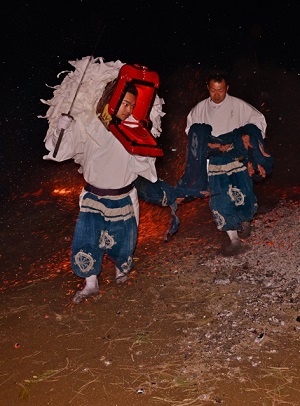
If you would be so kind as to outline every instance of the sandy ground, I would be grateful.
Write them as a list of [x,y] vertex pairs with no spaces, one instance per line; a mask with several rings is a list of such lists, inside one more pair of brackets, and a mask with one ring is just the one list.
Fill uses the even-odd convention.
[[[44,225],[36,222],[36,214],[27,216],[26,227],[34,222],[35,234],[27,235],[27,249],[20,254],[17,234],[14,257],[2,262],[11,264],[10,276],[3,279],[0,312],[2,349],[1,372],[1,396],[7,406],[20,404],[37,405],[145,405],[160,404],[183,405],[211,405],[220,403],[228,405],[299,405],[299,338],[300,324],[299,299],[299,201],[282,200],[270,211],[257,215],[250,238],[243,243],[246,252],[235,257],[225,258],[217,254],[223,239],[206,243],[204,238],[190,235],[190,224],[181,224],[182,230],[166,244],[160,236],[153,242],[142,241],[136,253],[136,269],[131,275],[127,283],[121,286],[115,284],[113,266],[106,260],[101,278],[100,296],[76,306],[71,305],[70,298],[81,284],[71,273],[68,260],[71,227],[68,225],[71,215],[62,210],[56,215],[57,206],[52,204],[37,217],[44,219]],[[202,220],[196,220],[195,229],[202,234],[200,225],[207,210],[206,203],[191,202],[190,212],[201,209]],[[162,209],[152,207],[153,214],[159,216]],[[56,226],[63,227],[64,231],[53,235]],[[35,204],[42,201],[40,196],[33,196]],[[42,254],[50,250],[48,262]],[[169,220],[165,213],[162,220]],[[213,228],[209,221],[206,227]]]

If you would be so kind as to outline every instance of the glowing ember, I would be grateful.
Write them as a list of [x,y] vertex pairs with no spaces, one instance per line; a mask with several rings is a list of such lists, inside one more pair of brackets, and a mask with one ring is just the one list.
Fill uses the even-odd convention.
[[54,189],[52,193],[54,195],[64,195],[69,194],[75,191],[73,190],[75,189],[71,190],[73,189],[68,189],[62,188],[64,189]]

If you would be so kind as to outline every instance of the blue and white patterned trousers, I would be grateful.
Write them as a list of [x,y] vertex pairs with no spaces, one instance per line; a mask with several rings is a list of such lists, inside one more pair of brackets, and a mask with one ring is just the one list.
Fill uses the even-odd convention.
[[106,254],[114,263],[117,268],[125,274],[129,273],[133,266],[133,256],[137,240],[137,220],[134,212],[136,212],[129,194],[118,196],[100,197],[92,193],[86,192],[81,196],[80,205],[80,212],[76,224],[72,246],[71,261],[73,270],[76,275],[82,278],[100,274],[104,254]]

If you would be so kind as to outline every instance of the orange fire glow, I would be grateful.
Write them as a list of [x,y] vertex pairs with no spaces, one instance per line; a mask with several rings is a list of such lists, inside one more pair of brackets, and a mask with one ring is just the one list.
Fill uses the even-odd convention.
[[67,189],[64,188],[60,189],[54,189],[52,192],[53,195],[64,195],[69,194],[73,192],[74,192],[74,188],[73,190],[71,189]]

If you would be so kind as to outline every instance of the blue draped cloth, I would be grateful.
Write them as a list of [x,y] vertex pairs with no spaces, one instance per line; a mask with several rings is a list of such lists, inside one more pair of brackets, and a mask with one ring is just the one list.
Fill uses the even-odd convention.
[[273,172],[274,158],[266,150],[261,132],[254,124],[248,124],[233,131],[216,137],[211,135],[212,127],[206,124],[192,124],[188,134],[187,159],[184,173],[174,188],[161,179],[154,183],[140,177],[135,182],[139,197],[144,201],[163,206],[170,206],[172,214],[171,224],[166,233],[166,239],[177,232],[180,223],[176,213],[177,207],[176,198],[201,198],[210,196],[210,206],[214,220],[219,230],[242,230],[241,222],[250,221],[257,211],[257,200],[253,190],[253,181],[261,181]]
[[207,148],[208,141],[211,136],[212,126],[205,124],[193,124],[190,129],[188,134],[187,155],[187,159],[184,174],[179,180],[174,189],[175,193],[178,198],[191,197],[203,197],[207,196],[208,192],[207,160]]
[[[257,200],[253,190],[253,181],[260,181],[273,172],[274,158],[265,150],[263,138],[260,130],[254,124],[248,124],[233,131],[216,137],[211,136],[211,127],[205,124],[192,124],[188,136],[188,155],[186,167],[183,177],[178,182],[174,189],[178,197],[192,196],[197,197],[205,197],[204,190],[210,191],[210,207],[213,217],[218,229],[223,231],[232,230],[242,230],[241,223],[252,219],[257,211]],[[207,159],[209,159],[208,172],[207,169]]]
[[144,201],[164,207],[169,206],[171,210],[171,218],[169,226],[166,231],[164,237],[165,242],[166,240],[177,232],[179,227],[180,221],[176,213],[177,207],[176,199],[177,197],[175,191],[173,187],[163,180],[159,179],[154,183],[140,176],[133,182],[137,190],[138,197]]

